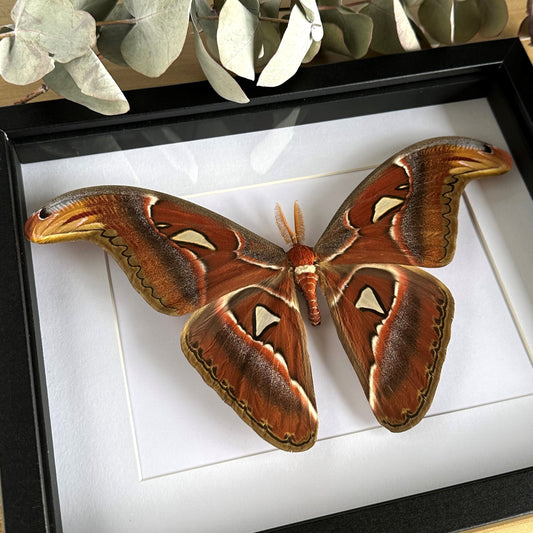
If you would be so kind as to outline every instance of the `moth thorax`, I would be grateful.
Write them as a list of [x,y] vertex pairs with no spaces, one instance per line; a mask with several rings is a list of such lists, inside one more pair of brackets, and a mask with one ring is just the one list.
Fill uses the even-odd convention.
[[309,319],[312,325],[316,326],[320,324],[320,314],[316,294],[316,290],[318,279],[315,264],[315,255],[313,249],[307,246],[300,244],[295,244],[288,252],[289,259],[294,269],[294,274],[295,282],[301,290],[307,302],[308,312]]

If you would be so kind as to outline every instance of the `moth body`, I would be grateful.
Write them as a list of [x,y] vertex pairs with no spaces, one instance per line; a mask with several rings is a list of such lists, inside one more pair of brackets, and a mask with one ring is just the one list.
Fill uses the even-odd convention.
[[318,281],[318,277],[315,264],[316,258],[315,254],[312,248],[297,242],[288,252],[289,260],[293,269],[295,282],[302,292],[307,302],[309,320],[313,326],[318,326],[321,320],[318,305],[316,293],[316,289]]
[[295,281],[305,297],[308,309],[308,316],[310,321],[313,326],[319,326],[321,319],[317,301],[316,290],[318,280],[318,276],[316,272],[316,266],[317,258],[313,248],[302,244],[304,238],[305,230],[302,213],[297,201],[294,204],[294,232],[291,228],[279,204],[276,205],[276,222],[280,232],[287,244],[293,244],[287,253],[291,267],[292,267]]

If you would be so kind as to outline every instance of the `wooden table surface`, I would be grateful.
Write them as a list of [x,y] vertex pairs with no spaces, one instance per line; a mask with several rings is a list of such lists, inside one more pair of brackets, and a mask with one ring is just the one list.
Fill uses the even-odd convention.
[[[205,79],[194,53],[192,40],[188,38],[182,53],[172,66],[159,78],[148,78],[124,67],[117,66],[108,62],[104,63],[122,90],[128,90],[186,83]],[[493,525],[469,530],[473,532],[482,533],[496,532],[501,533],[529,533],[533,531],[533,514],[508,520]],[[499,38],[517,37],[520,24],[524,18],[527,0],[507,0],[509,12],[509,22]],[[41,86],[41,81],[27,86],[17,86],[8,84],[0,77],[0,106],[9,106]],[[11,23],[10,12],[15,0],[3,0],[0,5],[0,25]],[[48,100],[58,98],[51,90],[39,97],[39,101]],[[523,41],[530,58],[533,62],[533,47]],[[1,497],[0,500],[0,533],[4,532],[1,513]]]

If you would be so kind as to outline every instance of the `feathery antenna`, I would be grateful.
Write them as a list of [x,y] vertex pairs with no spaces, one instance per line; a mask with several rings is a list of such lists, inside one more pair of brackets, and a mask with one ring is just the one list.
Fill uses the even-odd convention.
[[302,210],[301,209],[297,201],[294,201],[294,225],[296,237],[296,241],[299,243],[303,243],[305,236],[305,228]]
[[279,203],[276,204],[275,213],[276,223],[281,234],[286,243],[294,245],[301,244],[305,234],[305,230],[302,211],[296,201],[294,204],[294,219],[295,231],[292,230],[288,223]]

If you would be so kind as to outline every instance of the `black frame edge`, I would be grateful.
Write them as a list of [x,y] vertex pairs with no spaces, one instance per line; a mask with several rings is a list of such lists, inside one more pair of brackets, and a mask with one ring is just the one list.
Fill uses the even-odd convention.
[[391,531],[398,533],[444,533],[488,525],[503,519],[498,511],[501,507],[503,493],[511,518],[531,513],[531,500],[533,492],[533,468],[527,468],[490,477],[377,504],[320,517],[285,526],[265,530],[263,533],[331,533],[341,531],[345,532],[372,533]]
[[[0,175],[8,178],[0,180],[0,195],[4,209],[0,209],[0,258],[3,276],[2,303],[0,310],[0,344],[1,348],[0,369],[0,383],[1,425],[4,438],[0,438],[0,464],[4,525],[7,531],[57,531],[59,504],[55,479],[55,474],[46,390],[44,383],[44,370],[35,354],[39,352],[40,341],[33,333],[32,323],[38,323],[38,318],[33,315],[34,303],[33,284],[29,282],[25,265],[31,261],[27,242],[22,242],[19,222],[25,213],[21,198],[17,194],[15,185],[20,185],[19,164],[15,149],[4,133],[0,131]],[[4,490],[5,487],[17,487],[17,490]]]

